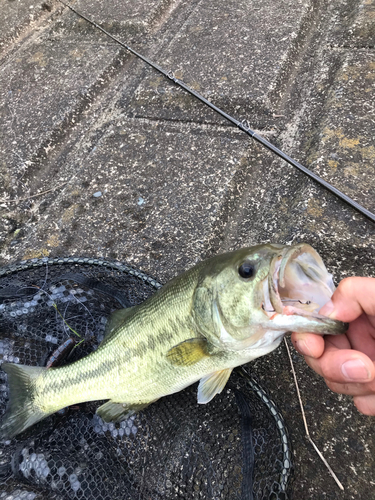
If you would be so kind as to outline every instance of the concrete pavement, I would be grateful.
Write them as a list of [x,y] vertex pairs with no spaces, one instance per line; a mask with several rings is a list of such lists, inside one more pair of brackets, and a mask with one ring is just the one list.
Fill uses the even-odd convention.
[[[25,258],[77,255],[99,256],[126,261],[165,281],[204,258],[218,252],[267,241],[283,243],[306,241],[317,249],[338,281],[348,275],[374,276],[374,224],[255,143],[245,135],[55,1],[0,0],[0,262],[4,264]],[[148,0],[107,1],[77,0],[73,5],[137,50],[161,65],[230,114],[245,120],[271,142],[375,213],[375,0],[303,0],[266,1]],[[362,416],[354,409],[350,398],[331,393],[298,356],[294,355],[312,434],[346,489],[341,493],[306,440],[284,347],[252,364],[252,368],[272,395],[289,424],[296,454],[295,499],[375,499],[375,451],[374,418]]]

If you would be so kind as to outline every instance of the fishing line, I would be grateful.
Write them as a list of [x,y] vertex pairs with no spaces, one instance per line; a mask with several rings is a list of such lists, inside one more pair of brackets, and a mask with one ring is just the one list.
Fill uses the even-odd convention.
[[286,154],[264,138],[251,129],[247,120],[240,121],[225,112],[216,106],[196,91],[191,88],[181,80],[176,77],[172,71],[167,71],[130,47],[108,32],[94,21],[93,21],[62,0],[58,1],[77,15],[102,32],[131,53],[152,67],[179,86],[216,112],[251,137],[291,165],[301,171],[345,202],[375,223],[375,215],[361,205],[320,177]]

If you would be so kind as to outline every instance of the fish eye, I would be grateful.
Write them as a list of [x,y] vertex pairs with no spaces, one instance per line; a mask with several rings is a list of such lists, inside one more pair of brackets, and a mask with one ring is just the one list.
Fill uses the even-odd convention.
[[254,263],[249,260],[245,260],[240,266],[238,270],[239,275],[244,279],[248,279],[252,278],[255,274],[255,267]]

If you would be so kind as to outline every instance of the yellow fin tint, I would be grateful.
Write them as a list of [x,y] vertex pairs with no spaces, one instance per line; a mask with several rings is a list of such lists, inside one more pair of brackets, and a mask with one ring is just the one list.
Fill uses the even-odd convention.
[[117,403],[110,400],[98,408],[96,412],[105,422],[118,421],[122,421],[128,418],[132,415],[145,408],[150,404],[156,400],[148,403],[138,404]]
[[178,366],[190,366],[198,362],[209,355],[208,348],[208,344],[206,340],[201,338],[192,338],[181,343],[170,349],[167,354],[167,358],[171,364]]
[[224,388],[229,378],[233,368],[229,368],[219,371],[215,372],[204,377],[200,381],[198,388],[198,404],[205,404],[212,400],[215,395],[221,392]]

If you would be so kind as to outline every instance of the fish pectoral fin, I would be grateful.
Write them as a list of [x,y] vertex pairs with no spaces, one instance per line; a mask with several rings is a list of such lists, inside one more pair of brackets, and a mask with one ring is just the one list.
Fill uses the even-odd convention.
[[118,403],[110,400],[98,408],[96,412],[105,422],[122,421],[126,419],[145,408],[150,404],[156,400],[150,402],[137,404]]
[[178,344],[169,350],[166,355],[169,362],[174,365],[179,366],[190,366],[197,363],[204,358],[209,356],[210,354],[208,350],[208,343],[206,339],[200,338],[193,338],[182,342]]
[[133,307],[128,308],[116,310],[110,315],[108,321],[106,325],[104,336],[102,343],[103,344],[111,338],[113,334],[119,326],[123,324],[133,311]]
[[233,369],[229,368],[219,371],[215,372],[204,377],[200,380],[198,388],[198,404],[205,404],[212,400],[215,395],[222,392],[230,376]]

